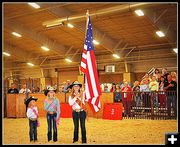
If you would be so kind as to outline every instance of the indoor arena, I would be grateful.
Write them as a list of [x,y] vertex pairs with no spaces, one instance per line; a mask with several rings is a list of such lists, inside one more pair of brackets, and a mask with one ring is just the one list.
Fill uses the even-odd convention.
[[178,124],[178,96],[177,92],[178,84],[178,63],[177,56],[178,52],[177,43],[177,3],[173,2],[165,3],[154,3],[138,2],[128,3],[118,2],[114,3],[106,2],[91,3],[69,2],[20,2],[4,2],[2,5],[2,42],[3,46],[2,64],[3,76],[2,87],[2,142],[4,145],[43,144],[57,145],[66,144],[104,145],[108,144],[117,145],[127,144],[134,145],[154,145],[177,144]]

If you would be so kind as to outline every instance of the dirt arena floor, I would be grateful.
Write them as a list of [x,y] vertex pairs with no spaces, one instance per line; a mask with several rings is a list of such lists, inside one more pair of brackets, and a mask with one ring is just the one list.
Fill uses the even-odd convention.
[[[92,118],[88,118],[86,122],[87,140],[87,144],[165,144],[165,133],[170,132],[177,132],[177,120],[154,120],[134,119],[112,120],[108,120]],[[17,118],[19,119],[11,118],[3,118],[3,144],[33,144],[35,143],[30,143],[29,138],[29,133],[28,118]],[[40,118],[41,125],[38,129],[38,142],[35,144],[72,144],[73,132],[73,122],[71,118],[61,118],[60,126],[58,126],[58,142],[47,142],[47,125],[46,118]],[[81,144],[81,134],[79,130],[79,142],[75,144]]]

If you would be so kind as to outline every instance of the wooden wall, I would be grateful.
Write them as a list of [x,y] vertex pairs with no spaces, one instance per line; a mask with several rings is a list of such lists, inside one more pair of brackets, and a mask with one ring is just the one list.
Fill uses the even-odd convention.
[[99,77],[99,82],[102,83],[113,83],[114,82],[115,83],[119,81],[123,81],[123,74],[100,74]]
[[[26,96],[25,94],[7,94],[6,107],[7,117],[12,118],[10,117],[19,118],[26,117],[26,108],[24,102],[24,100]],[[103,111],[104,103],[113,103],[113,93],[102,93],[101,98],[100,96],[100,101],[101,107],[100,111],[96,113],[93,112],[89,104],[87,104],[88,111],[88,115],[89,117],[102,118],[103,114]],[[44,101],[46,97],[44,94],[30,94],[30,95],[38,98],[37,102],[36,103],[38,108],[39,114],[40,117],[44,117],[46,116],[46,112],[44,109]],[[68,99],[69,93],[65,95],[64,93],[57,93],[56,96],[59,99],[60,103],[68,103]]]
[[59,77],[59,83],[62,83],[68,81],[66,80],[70,80],[72,82],[78,79],[79,71],[77,70],[71,70],[67,71],[60,71],[59,74],[58,79]]

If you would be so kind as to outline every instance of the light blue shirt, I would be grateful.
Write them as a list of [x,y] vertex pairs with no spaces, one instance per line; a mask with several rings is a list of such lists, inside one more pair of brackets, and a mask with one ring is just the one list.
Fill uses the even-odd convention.
[[[44,108],[46,111],[54,111],[57,112],[57,118],[59,118],[60,117],[60,103],[58,98],[56,98],[53,100],[53,104],[52,101],[50,103],[46,101],[46,100],[50,98],[45,99],[45,101],[44,101]],[[55,107],[53,107],[54,105]],[[52,103],[52,104],[51,103]],[[51,104],[51,105],[50,105]]]

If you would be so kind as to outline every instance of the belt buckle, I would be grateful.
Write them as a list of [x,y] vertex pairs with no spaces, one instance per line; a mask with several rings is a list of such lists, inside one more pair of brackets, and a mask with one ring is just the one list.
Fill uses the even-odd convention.
[[52,111],[47,112],[50,114],[54,114],[54,112]]
[[74,111],[79,112],[80,112],[80,109],[77,109]]
[[31,121],[36,121],[38,119],[34,118],[30,118]]

